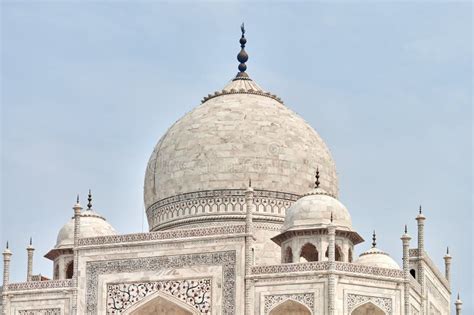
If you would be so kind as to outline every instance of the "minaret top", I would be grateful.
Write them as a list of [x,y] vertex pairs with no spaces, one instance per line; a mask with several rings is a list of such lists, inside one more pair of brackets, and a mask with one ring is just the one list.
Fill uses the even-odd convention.
[[419,209],[419,213],[417,217],[416,216],[416,220],[422,220],[426,219],[426,218],[423,213],[422,211],[422,207],[420,204]]
[[244,23],[242,23],[241,28],[241,37],[240,39],[241,49],[238,55],[237,54],[237,59],[240,63],[238,67],[239,71],[239,73],[237,74],[235,79],[249,79],[249,78],[245,71],[246,71],[247,67],[245,63],[248,61],[248,55],[245,50],[245,45],[247,41],[245,37],[245,30]]

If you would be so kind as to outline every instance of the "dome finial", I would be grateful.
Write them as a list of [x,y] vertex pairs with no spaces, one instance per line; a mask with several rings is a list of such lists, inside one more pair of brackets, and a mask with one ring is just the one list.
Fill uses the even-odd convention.
[[374,229],[373,234],[372,240],[373,240],[372,244],[372,248],[375,248],[376,246],[376,232]]
[[320,179],[319,171],[319,167],[317,167],[316,173],[315,178],[316,176],[315,187],[316,189],[319,188],[320,184],[319,177]]
[[406,235],[407,233],[407,225],[405,223],[405,228],[404,229]]
[[237,78],[248,78],[248,76],[245,72],[247,68],[246,64],[245,64],[248,60],[248,55],[245,50],[245,45],[247,41],[245,37],[245,30],[244,23],[242,23],[241,28],[241,32],[242,34],[240,39],[241,49],[241,50],[237,56],[237,59],[240,63],[238,67],[239,71],[239,72],[236,77]]
[[92,208],[92,198],[91,189],[89,189],[88,198],[88,205],[87,203],[88,210],[91,210]]
[[251,177],[250,179],[249,177],[248,186],[249,188],[252,187]]
[[31,247],[32,243],[32,237],[30,237],[29,244]]
[[9,249],[9,242],[7,239],[6,245],[6,249]]
[[420,204],[419,209],[419,214],[422,214],[422,207]]

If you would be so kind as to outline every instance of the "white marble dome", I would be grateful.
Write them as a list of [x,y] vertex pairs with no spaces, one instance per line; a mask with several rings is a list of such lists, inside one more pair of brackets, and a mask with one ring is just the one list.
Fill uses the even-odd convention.
[[355,263],[364,265],[368,266],[384,268],[395,269],[400,269],[400,266],[396,263],[394,259],[392,258],[386,253],[375,247],[372,248],[361,254]]
[[352,231],[352,223],[350,215],[347,209],[341,202],[321,188],[316,188],[295,202],[286,212],[284,224],[282,230],[284,231],[319,228],[326,228],[331,222],[331,215],[333,219],[333,223],[337,229],[342,230]]
[[[106,221],[104,217],[92,210],[86,210],[81,213],[80,228],[80,238],[81,238],[112,235],[116,235],[117,233],[113,227]],[[57,242],[55,246],[56,249],[68,248],[72,248],[74,243],[74,219],[69,220],[60,230],[57,237]]]
[[245,189],[250,176],[254,187],[258,190],[274,191],[301,195],[311,189],[316,165],[322,172],[322,188],[334,195],[339,194],[335,164],[325,143],[310,125],[286,106],[275,96],[263,91],[256,83],[248,78],[242,79],[235,78],[222,90],[206,97],[203,103],[180,119],[165,133],[156,146],[149,160],[145,176],[144,191],[144,198],[146,210],[162,199],[192,192],[216,190]]

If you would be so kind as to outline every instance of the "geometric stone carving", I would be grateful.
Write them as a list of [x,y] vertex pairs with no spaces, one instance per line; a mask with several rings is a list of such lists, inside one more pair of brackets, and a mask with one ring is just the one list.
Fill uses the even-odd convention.
[[170,295],[195,308],[202,314],[207,314],[211,313],[211,279],[195,279],[193,280],[188,280],[145,282],[132,283],[110,284],[107,287],[107,314],[120,314],[145,298],[157,292],[161,292]]
[[42,309],[26,310],[20,310],[18,311],[18,315],[60,315],[61,313],[61,312],[60,308],[50,308],[46,309]]
[[286,294],[270,295],[266,295],[264,301],[264,315],[268,314],[270,310],[274,308],[277,305],[288,300],[292,300],[300,303],[308,307],[309,311],[310,309],[312,314],[314,306],[314,293],[302,293],[300,294]]
[[86,293],[85,297],[86,303],[86,308],[85,313],[90,314],[103,314],[104,310],[97,310],[98,294],[98,282],[101,275],[124,273],[154,271],[156,272],[169,269],[199,266],[222,266],[222,314],[227,315],[234,315],[236,303],[236,251],[228,251],[203,253],[199,253],[165,256],[158,256],[102,261],[91,261],[86,263]]
[[388,315],[392,315],[392,299],[379,297],[370,296],[354,294],[347,294],[346,301],[347,309],[349,314],[357,307],[368,302],[370,302],[382,309]]

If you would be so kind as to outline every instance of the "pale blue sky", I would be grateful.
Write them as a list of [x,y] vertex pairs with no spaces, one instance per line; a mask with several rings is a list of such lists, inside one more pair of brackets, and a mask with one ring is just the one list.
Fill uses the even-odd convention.
[[[145,166],[154,145],[171,124],[198,104],[202,97],[224,86],[236,72],[240,22],[245,21],[247,30],[248,72],[262,87],[282,97],[286,104],[305,118],[321,135],[331,150],[337,165],[340,181],[340,198],[351,212],[354,227],[368,240],[374,227],[378,232],[378,244],[400,263],[402,226],[406,223],[416,245],[415,217],[420,203],[424,206],[426,217],[426,247],[434,261],[444,270],[442,257],[449,244],[453,257],[453,293],[460,291],[465,303],[465,314],[473,314],[472,267],[472,4],[468,2],[451,3],[431,1],[378,3],[373,2],[272,4],[264,2],[254,4],[209,2],[197,5],[189,3],[174,4],[153,2],[2,2],[1,65],[2,82],[1,141],[2,146],[1,183],[1,243],[9,238],[13,252],[12,281],[24,281],[26,271],[26,247],[29,237],[33,237],[36,250],[35,272],[51,276],[52,264],[41,256],[54,246],[57,231],[71,216],[76,193],[85,196],[89,187],[93,190],[95,207],[122,233],[142,231],[143,208],[142,193]],[[358,253],[368,248],[370,241],[357,246]]]

